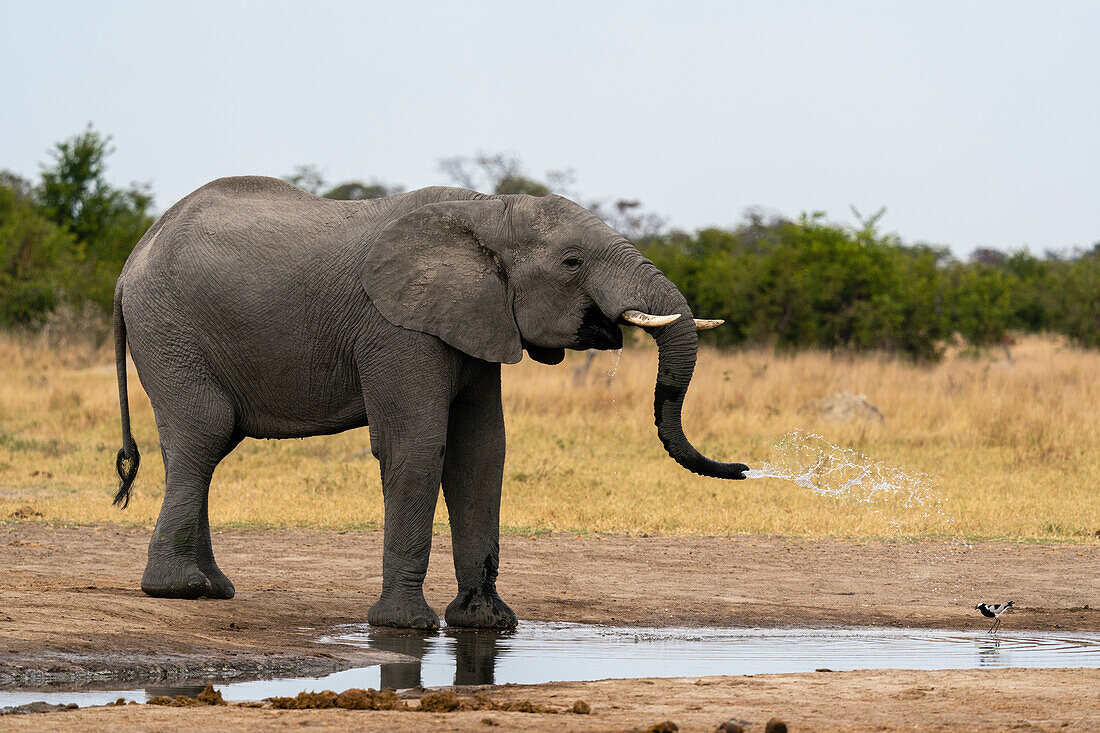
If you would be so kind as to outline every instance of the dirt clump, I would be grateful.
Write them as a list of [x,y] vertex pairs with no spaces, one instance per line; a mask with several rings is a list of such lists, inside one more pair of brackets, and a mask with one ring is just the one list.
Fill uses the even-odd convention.
[[718,726],[717,731],[719,733],[745,733],[749,724],[747,721],[735,718],[731,718]]
[[14,715],[53,712],[68,710],[75,710],[79,707],[76,703],[62,704],[53,704],[42,701],[37,701],[17,706],[4,707],[0,708],[0,715]]
[[675,722],[668,720],[651,725],[647,730],[646,728],[646,733],[674,733],[679,730],[679,726]]
[[377,691],[372,689],[351,688],[340,693],[329,690],[318,692],[301,692],[294,697],[272,697],[267,699],[275,709],[323,709],[336,708],[352,710],[403,710],[407,708],[406,703],[398,698],[397,694],[392,690]]
[[371,689],[365,690],[357,688],[351,688],[337,695],[336,702],[336,707],[345,709],[358,710],[399,710],[404,709],[406,705],[393,690],[386,690],[376,691]]
[[179,695],[175,697],[165,696],[155,696],[146,701],[146,705],[177,707],[182,707],[197,706],[198,704],[195,699],[184,695]]
[[198,703],[202,705],[225,705],[226,703],[220,691],[215,690],[212,684],[208,684],[195,698]]
[[[564,712],[553,707],[534,703],[527,699],[501,702],[494,701],[484,694],[476,694],[470,697],[459,697],[452,691],[446,690],[426,693],[421,699],[418,710],[424,712],[486,711],[512,712],[542,714],[556,714]],[[576,713],[576,704],[567,711]]]
[[766,722],[765,729],[765,733],[787,733],[788,729],[787,724],[782,720],[776,717],[773,717]]
[[[156,696],[149,699],[146,704],[175,707],[210,706],[227,705],[220,691],[215,690],[212,684],[208,684],[198,695],[193,698],[185,695],[179,695],[175,697],[165,696]],[[119,698],[113,705],[124,704],[123,698]]]
[[430,692],[421,697],[419,710],[423,712],[452,712],[460,709],[462,702],[452,691],[445,691],[441,692]]

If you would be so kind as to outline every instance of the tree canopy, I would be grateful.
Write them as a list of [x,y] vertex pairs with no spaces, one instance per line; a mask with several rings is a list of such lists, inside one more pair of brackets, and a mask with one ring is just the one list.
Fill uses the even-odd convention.
[[[897,235],[879,233],[883,209],[868,217],[853,209],[858,227],[829,223],[819,211],[792,220],[749,211],[740,225],[728,229],[710,228],[691,233],[667,231],[661,218],[645,210],[636,199],[620,198],[583,204],[629,238],[678,286],[700,316],[726,319],[726,326],[702,337],[718,345],[769,344],[786,349],[813,347],[854,351],[881,350],[902,353],[918,360],[936,360],[945,342],[959,335],[974,346],[1002,343],[1009,331],[1056,332],[1087,346],[1100,347],[1100,244],[1068,253],[1005,252],[978,249],[964,262],[942,247],[905,244]],[[0,170],[0,324],[34,327],[63,303],[92,305],[109,314],[115,283],[127,256],[153,221],[151,193],[147,185],[113,186],[106,177],[112,139],[90,127],[54,146],[37,183]],[[494,193],[569,194],[573,172],[549,171],[542,180],[529,176],[516,156],[480,154],[443,159],[439,168],[454,184]],[[330,187],[316,166],[300,166],[285,179],[317,195],[344,200],[373,199],[401,192],[404,188],[375,180],[349,180]]]

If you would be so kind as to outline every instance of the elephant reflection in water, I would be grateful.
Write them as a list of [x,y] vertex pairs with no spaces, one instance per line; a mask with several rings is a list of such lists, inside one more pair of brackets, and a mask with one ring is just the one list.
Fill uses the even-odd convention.
[[495,683],[495,663],[500,650],[497,646],[501,633],[447,629],[441,636],[426,636],[422,634],[397,632],[389,633],[372,632],[370,646],[375,649],[394,652],[415,658],[416,662],[381,664],[380,683],[381,688],[408,689],[422,684],[422,661],[432,646],[440,645],[453,651],[455,666],[453,685],[482,685]]
[[206,685],[196,685],[178,684],[173,685],[146,686],[144,690],[147,699],[162,696],[173,698],[180,696],[195,698],[205,689]]

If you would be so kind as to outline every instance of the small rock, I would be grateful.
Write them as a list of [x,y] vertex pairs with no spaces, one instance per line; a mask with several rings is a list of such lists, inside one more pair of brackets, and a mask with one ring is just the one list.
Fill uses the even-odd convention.
[[719,725],[717,729],[719,733],[745,733],[749,724],[747,721],[735,718],[732,718]]
[[572,707],[572,712],[575,714],[581,714],[586,715],[591,713],[591,708],[589,704],[582,700],[576,700]]
[[765,733],[787,733],[788,729],[787,724],[782,720],[776,717],[773,717],[767,721],[765,728]]
[[496,720],[492,718],[486,717],[480,721],[482,725],[491,726],[497,726],[500,724]]

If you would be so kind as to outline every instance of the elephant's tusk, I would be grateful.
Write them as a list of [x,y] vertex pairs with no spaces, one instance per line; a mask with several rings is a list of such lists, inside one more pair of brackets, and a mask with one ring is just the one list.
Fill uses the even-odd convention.
[[675,321],[680,318],[680,314],[660,315],[654,315],[635,310],[627,310],[621,314],[622,320],[634,325],[641,327],[656,327],[665,326]]
[[716,328],[724,323],[724,319],[695,319],[695,326],[697,330],[707,330]]

